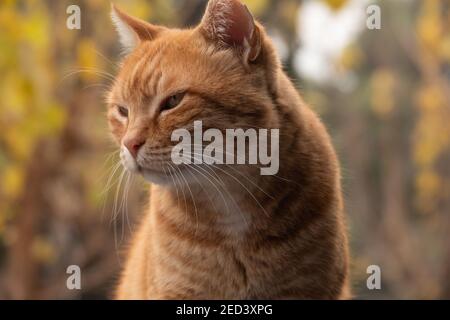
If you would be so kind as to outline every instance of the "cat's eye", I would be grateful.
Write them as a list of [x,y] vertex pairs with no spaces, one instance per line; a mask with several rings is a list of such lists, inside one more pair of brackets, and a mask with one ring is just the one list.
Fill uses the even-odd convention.
[[129,112],[127,108],[123,106],[119,106],[121,105],[117,106],[119,114],[123,117],[126,118],[128,118]]
[[185,92],[184,92],[173,95],[167,98],[162,102],[161,107],[161,112],[164,111],[170,110],[176,108],[182,101],[185,96]]

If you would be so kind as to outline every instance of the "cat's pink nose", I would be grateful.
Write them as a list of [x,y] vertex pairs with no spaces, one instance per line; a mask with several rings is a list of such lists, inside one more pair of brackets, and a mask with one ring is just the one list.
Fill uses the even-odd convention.
[[138,153],[141,148],[145,143],[145,139],[141,137],[138,137],[134,136],[136,137],[131,137],[125,138],[124,143],[124,145],[129,151],[134,158],[136,158]]

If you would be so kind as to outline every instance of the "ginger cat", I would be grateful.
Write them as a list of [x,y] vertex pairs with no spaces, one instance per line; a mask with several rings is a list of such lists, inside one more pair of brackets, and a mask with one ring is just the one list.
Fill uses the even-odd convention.
[[[283,70],[273,46],[262,25],[255,22],[247,7],[237,0],[210,0],[200,25],[192,29],[182,30],[153,25],[130,16],[113,6],[112,15],[122,43],[128,54],[108,96],[108,118],[113,135],[121,147],[122,162],[126,168],[151,182],[150,204],[131,243],[126,264],[115,296],[119,299],[349,299],[348,272],[349,257],[338,161],[325,128],[319,119],[305,104]],[[171,162],[172,132],[183,127],[191,131],[195,120],[202,120],[205,127],[223,131],[230,128],[255,128],[280,129],[279,172],[275,175],[261,175],[257,165],[175,165]]]

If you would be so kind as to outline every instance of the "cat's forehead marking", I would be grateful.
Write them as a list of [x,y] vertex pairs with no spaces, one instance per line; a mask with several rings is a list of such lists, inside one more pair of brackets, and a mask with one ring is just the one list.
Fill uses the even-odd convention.
[[[142,103],[142,99],[150,100],[159,94],[167,94],[171,92],[164,92],[170,90],[172,85],[179,83],[184,76],[187,60],[191,55],[187,54],[189,48],[176,40],[171,42],[165,39],[165,41],[152,41],[143,43],[141,46],[127,62],[124,67],[124,76],[122,82],[122,97]],[[183,69],[183,73],[177,72]]]
[[152,46],[146,43],[136,52],[135,56],[125,65],[124,76],[122,88],[122,96],[126,99],[136,100],[139,101],[150,96],[150,97],[156,94],[157,85],[162,75],[161,63],[164,56],[164,49],[161,45],[157,46]]

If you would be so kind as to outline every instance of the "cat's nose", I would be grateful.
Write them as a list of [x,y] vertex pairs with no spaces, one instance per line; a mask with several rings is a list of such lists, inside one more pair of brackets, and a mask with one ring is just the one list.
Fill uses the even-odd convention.
[[145,139],[141,137],[135,137],[129,137],[125,138],[124,143],[124,145],[128,150],[134,158],[136,158],[138,153],[141,148],[145,143]]

